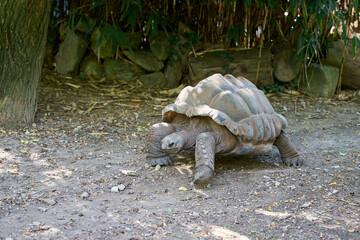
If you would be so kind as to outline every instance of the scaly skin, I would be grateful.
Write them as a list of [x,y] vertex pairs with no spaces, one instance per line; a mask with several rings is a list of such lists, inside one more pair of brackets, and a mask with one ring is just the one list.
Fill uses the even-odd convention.
[[301,156],[285,133],[286,132],[281,131],[280,135],[275,139],[277,140],[273,143],[278,149],[280,153],[282,159],[284,163],[288,166],[302,166],[303,162],[303,160]]
[[195,157],[196,161],[196,166],[195,164],[196,172],[194,178],[194,184],[203,184],[208,182],[212,178],[215,167],[215,152],[216,136],[214,137],[215,133],[206,132],[198,135],[196,141]]
[[157,123],[149,128],[146,139],[147,153],[147,154],[146,158],[150,166],[161,165],[167,165],[173,163],[168,155],[168,154],[161,150],[161,142],[164,137],[174,132],[175,131],[175,127],[171,124],[167,123]]

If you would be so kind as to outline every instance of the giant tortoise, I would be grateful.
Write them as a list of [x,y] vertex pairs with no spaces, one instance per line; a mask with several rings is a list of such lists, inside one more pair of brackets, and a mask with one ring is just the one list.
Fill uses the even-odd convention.
[[281,115],[276,113],[263,92],[248,80],[242,77],[235,78],[231,75],[214,74],[198,83],[195,87],[188,86],[182,90],[174,103],[165,107],[162,112],[162,122],[150,127],[147,137],[147,159],[150,165],[167,165],[172,162],[168,154],[177,153],[185,149],[195,148],[196,172],[194,178],[194,183],[206,183],[213,176],[215,154],[235,154],[239,155],[250,154],[262,154],[270,152],[273,144],[278,148],[283,162],[289,166],[302,166],[302,159],[300,155],[284,132],[288,121]]

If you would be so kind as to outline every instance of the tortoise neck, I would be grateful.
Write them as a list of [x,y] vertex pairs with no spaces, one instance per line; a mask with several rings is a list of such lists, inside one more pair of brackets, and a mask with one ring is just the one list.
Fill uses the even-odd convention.
[[180,135],[184,140],[185,146],[184,144],[184,149],[189,149],[195,146],[196,141],[196,137],[201,133],[208,132],[210,128],[209,123],[208,125],[207,117],[195,117],[191,118],[186,118],[191,120],[187,122],[187,128],[182,131],[178,132]]

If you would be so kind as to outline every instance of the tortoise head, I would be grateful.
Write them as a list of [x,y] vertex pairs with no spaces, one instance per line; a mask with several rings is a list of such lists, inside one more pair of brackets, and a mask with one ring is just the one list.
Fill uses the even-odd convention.
[[184,144],[184,140],[182,136],[179,133],[175,132],[177,133],[173,133],[163,138],[163,139],[161,142],[161,149],[166,152],[172,153],[176,153],[180,152],[183,148]]

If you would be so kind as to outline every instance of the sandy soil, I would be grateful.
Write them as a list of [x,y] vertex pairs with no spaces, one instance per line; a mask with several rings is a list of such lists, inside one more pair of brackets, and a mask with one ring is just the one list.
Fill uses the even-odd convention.
[[139,85],[116,81],[89,82],[84,80],[67,78],[45,71],[40,91],[39,105],[36,120],[32,127],[12,130],[0,129],[0,239],[328,239],[360,239],[360,107],[358,102],[323,99],[312,99],[302,95],[295,96],[277,94],[269,98],[276,110],[289,120],[288,133],[305,158],[305,166],[298,168],[287,167],[282,164],[276,149],[270,154],[263,156],[245,156],[240,158],[218,157],[216,164],[216,175],[208,186],[195,186],[191,185],[194,164],[193,153],[189,152],[174,156],[175,161],[173,165],[156,169],[148,166],[144,159],[144,136],[149,125],[161,120],[161,108],[175,99],[165,93]]

